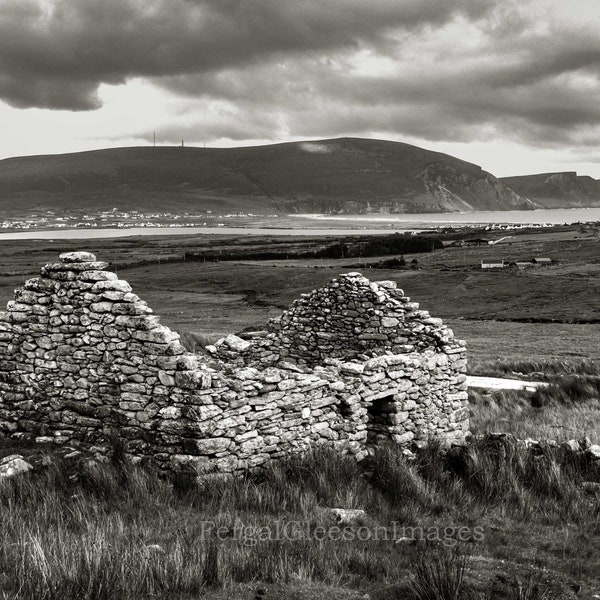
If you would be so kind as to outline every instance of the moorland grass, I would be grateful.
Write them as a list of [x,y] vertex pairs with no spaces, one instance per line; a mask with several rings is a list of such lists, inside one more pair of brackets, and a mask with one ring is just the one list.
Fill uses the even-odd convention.
[[535,392],[507,390],[488,392],[472,389],[469,392],[471,414],[470,421],[471,430],[475,433],[502,432],[510,433],[521,439],[527,438],[563,441],[588,437],[591,441],[600,442],[600,377],[596,375],[547,375],[548,386],[538,388]]
[[526,376],[542,380],[552,379],[564,375],[600,377],[600,362],[589,359],[558,359],[500,360],[491,359],[489,360],[473,360],[469,366],[469,372],[474,375],[504,377]]
[[[600,552],[597,541],[600,531],[597,503],[581,486],[581,481],[600,481],[597,466],[555,448],[535,457],[517,443],[482,440],[447,454],[434,444],[419,452],[411,463],[396,448],[382,448],[360,465],[349,457],[322,449],[288,458],[255,473],[236,478],[213,477],[197,482],[189,478],[169,478],[119,459],[104,463],[89,461],[69,466],[55,461],[38,472],[0,482],[0,519],[2,523],[0,551],[0,597],[55,600],[69,598],[94,599],[184,598],[209,597],[223,589],[229,598],[248,597],[248,590],[260,582],[296,586],[304,583],[370,592],[373,598],[423,597],[455,600],[459,592],[485,598],[493,579],[509,567],[522,578],[537,539],[546,540],[536,556],[536,570],[551,570],[556,586],[591,586]],[[367,514],[361,522],[342,528],[349,539],[318,538],[318,531],[331,531],[332,523],[327,507],[362,508]],[[303,533],[292,540],[272,533],[278,523],[300,523]],[[468,556],[486,557],[486,568],[475,568]],[[555,533],[569,523],[570,536],[564,539]],[[396,526],[408,527],[409,536],[397,537]],[[517,588],[509,585],[503,597],[514,598]],[[588,554],[579,556],[578,547],[585,539]],[[370,538],[358,539],[358,531],[370,533]],[[459,527],[468,528],[464,537]]]
[[413,571],[409,581],[409,586],[416,600],[430,600],[434,599],[445,600],[460,600],[464,595],[466,586],[465,579],[468,563],[468,559],[466,555],[453,552],[436,551],[424,556],[417,554],[411,564]]
[[208,352],[206,352],[205,347],[218,341],[220,336],[215,334],[211,335],[201,332],[183,331],[181,334],[181,343],[187,351],[195,354],[208,356]]

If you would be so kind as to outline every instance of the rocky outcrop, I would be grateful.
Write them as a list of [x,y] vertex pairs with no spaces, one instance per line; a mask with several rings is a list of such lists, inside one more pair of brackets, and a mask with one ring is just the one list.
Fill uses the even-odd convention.
[[440,322],[421,310],[390,282],[372,283],[357,273],[346,274],[304,297],[261,332],[226,337],[210,349],[215,357],[211,362],[186,351],[175,332],[159,324],[159,319],[125,282],[88,252],[62,254],[59,261],[43,266],[40,277],[28,280],[0,316],[0,435],[15,439],[79,447],[106,452],[109,439],[118,436],[131,458],[151,460],[166,468],[186,466],[199,471],[233,472],[258,466],[271,459],[321,443],[362,458],[376,445],[383,443],[407,444],[437,438],[448,444],[463,439],[468,429],[465,344]]
[[436,198],[442,211],[497,210],[505,210],[509,209],[522,210],[534,209],[539,207],[536,203],[525,196],[516,192],[507,185],[489,173],[482,170],[476,176],[471,173],[464,172],[443,163],[432,163],[415,176],[423,182],[427,194]]

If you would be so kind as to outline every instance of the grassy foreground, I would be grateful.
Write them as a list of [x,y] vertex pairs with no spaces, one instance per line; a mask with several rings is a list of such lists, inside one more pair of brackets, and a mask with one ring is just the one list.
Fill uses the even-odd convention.
[[[46,459],[43,470],[0,482],[0,597],[45,600],[83,599],[198,598],[366,598],[381,599],[536,598],[591,597],[600,559],[600,520],[598,496],[584,490],[583,481],[600,481],[598,465],[557,448],[546,448],[537,456],[511,442],[484,439],[445,455],[434,446],[422,451],[410,462],[398,450],[382,449],[367,464],[320,449],[235,480],[214,477],[201,483],[181,475],[169,480],[120,460],[118,451],[110,463],[84,462],[68,465]],[[347,525],[335,521],[326,509],[334,507],[365,509],[365,516]]]

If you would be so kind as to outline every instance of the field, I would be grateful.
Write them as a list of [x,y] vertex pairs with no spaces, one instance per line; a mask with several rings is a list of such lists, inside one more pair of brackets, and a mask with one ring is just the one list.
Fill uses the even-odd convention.
[[[120,462],[117,443],[113,463],[65,463],[39,449],[22,449],[40,469],[23,479],[0,482],[0,520],[3,526],[0,550],[0,598],[110,598],[319,599],[494,599],[591,598],[600,593],[596,576],[600,570],[600,523],[597,463],[547,446],[537,458],[510,441],[500,444],[488,439],[447,460],[435,448],[419,454],[413,463],[384,450],[368,465],[359,466],[329,455],[307,456],[233,483],[216,478],[198,487],[185,480],[168,481]],[[446,248],[427,253],[404,256],[406,268],[378,269],[380,258],[184,261],[185,252],[257,250],[276,247],[291,255],[323,240],[265,239],[187,236],[91,241],[82,248],[80,242],[0,243],[0,306],[11,298],[12,290],[64,250],[87,249],[112,262],[117,271],[169,326],[180,332],[190,347],[248,327],[259,327],[303,294],[344,272],[359,270],[372,280],[394,279],[415,302],[450,324],[457,336],[468,340],[470,373],[546,378],[552,384],[546,395],[471,392],[473,432],[508,431],[521,438],[565,440],[585,436],[600,444],[600,304],[600,263],[596,230],[576,228],[529,234],[493,246]],[[365,519],[347,530],[388,528],[391,522],[438,533],[438,540],[366,541],[265,540],[247,544],[232,535],[237,526],[254,533],[279,521],[306,522],[309,531],[329,526],[327,507],[364,508]],[[481,272],[481,258],[525,259],[534,256],[552,256],[559,264],[521,271]],[[230,533],[225,541],[204,536],[200,530],[205,522],[219,523]],[[459,527],[483,532],[482,539],[455,540]],[[15,452],[16,448],[0,448],[0,456]]]
[[[291,256],[336,242],[324,239],[209,236],[145,237],[87,241],[86,248],[112,263],[113,267],[160,316],[162,323],[178,331],[191,349],[245,328],[260,328],[302,294],[328,282],[340,273],[359,270],[372,280],[391,279],[432,315],[444,318],[458,337],[468,341],[469,371],[473,374],[505,374],[562,369],[575,371],[583,361],[600,366],[600,262],[596,227],[578,226],[524,232],[490,247],[450,247],[404,257],[408,267],[392,269],[376,268],[382,257],[245,260],[204,261],[184,259],[185,255],[246,253],[269,252]],[[0,306],[11,298],[13,290],[27,278],[35,276],[42,264],[55,260],[60,251],[82,248],[79,241],[33,243],[7,242],[0,243]],[[482,257],[514,259],[548,255],[559,262],[551,267],[485,272],[479,267]],[[536,367],[524,368],[519,363],[535,361]],[[533,420],[529,435],[534,435],[539,424]],[[499,232],[486,237],[500,239],[506,234]],[[599,415],[594,411],[589,417],[595,423]],[[498,415],[500,421],[513,415]],[[582,426],[580,414],[576,427]]]
[[[557,228],[557,232],[527,233],[492,246],[452,248],[405,256],[407,264],[416,259],[418,269],[376,269],[378,257],[339,259],[240,260],[223,262],[183,261],[184,254],[274,251],[293,257],[295,253],[328,244],[323,239],[216,236],[182,236],[91,240],[84,245],[101,259],[110,261],[121,277],[128,280],[166,324],[178,330],[218,335],[265,322],[269,316],[283,309],[300,294],[319,286],[342,272],[358,270],[373,280],[394,279],[405,292],[433,315],[443,317],[454,327],[456,334],[468,340],[474,360],[535,353],[538,357],[559,358],[600,358],[596,352],[600,318],[600,306],[596,300],[600,291],[599,239],[594,228],[586,230]],[[11,242],[0,242],[0,306],[11,298],[13,289],[38,273],[41,265],[56,259],[58,252],[82,247],[81,241]],[[484,272],[479,266],[482,258],[527,259],[536,256],[548,256],[559,262],[554,266],[520,271]],[[504,237],[501,232],[489,238]]]

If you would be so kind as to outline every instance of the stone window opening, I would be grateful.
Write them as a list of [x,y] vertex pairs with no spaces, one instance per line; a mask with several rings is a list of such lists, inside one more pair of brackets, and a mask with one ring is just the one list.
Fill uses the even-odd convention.
[[373,447],[380,446],[392,440],[393,415],[397,412],[393,394],[389,394],[391,395],[376,399],[367,407],[367,445]]
[[352,408],[349,402],[345,398],[341,398],[337,406],[340,415],[345,419],[351,418],[353,413]]

